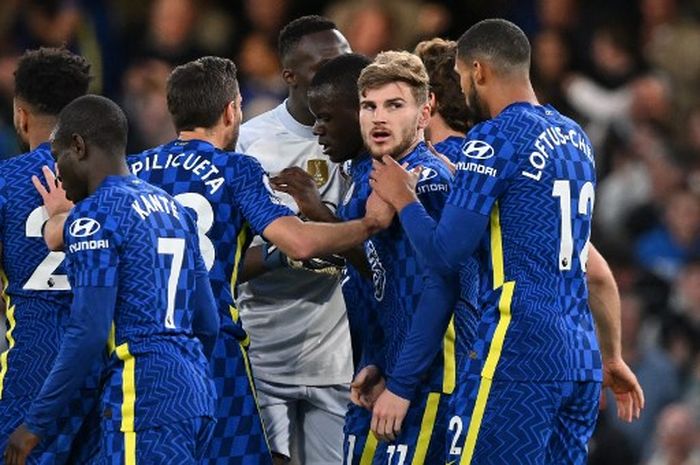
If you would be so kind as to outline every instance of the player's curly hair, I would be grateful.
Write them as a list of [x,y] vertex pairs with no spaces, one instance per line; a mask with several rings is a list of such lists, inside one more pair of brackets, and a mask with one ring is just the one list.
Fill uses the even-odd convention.
[[211,56],[206,56],[177,67],[173,71],[167,80],[167,105],[177,131],[192,130],[198,127],[209,128],[215,125],[227,105],[234,101],[239,92],[236,65],[229,59]]
[[422,105],[427,102],[429,89],[429,77],[423,62],[415,55],[406,51],[389,51],[378,54],[374,61],[363,70],[358,81],[358,90],[361,97],[368,89],[375,89],[394,82],[403,82],[409,85],[417,104]]
[[41,48],[25,52],[19,59],[17,68],[14,74],[15,80],[15,96],[27,103],[38,113],[56,116],[68,103],[81,96],[86,94],[91,79],[90,72],[90,65],[84,57],[72,53],[64,47],[58,48]]
[[278,49],[280,58],[284,61],[288,55],[296,46],[300,42],[302,38],[310,34],[337,29],[336,24],[332,21],[319,15],[309,15],[295,19],[286,25],[280,32],[278,38]]
[[470,113],[460,87],[459,76],[454,69],[455,64],[456,42],[437,38],[418,43],[414,52],[424,63],[430,79],[430,91],[434,93],[437,104],[436,110],[442,117],[451,129],[465,134],[469,128]]

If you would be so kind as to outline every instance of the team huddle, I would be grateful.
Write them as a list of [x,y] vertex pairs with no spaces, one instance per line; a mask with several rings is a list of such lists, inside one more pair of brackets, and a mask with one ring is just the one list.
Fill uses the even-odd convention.
[[[167,82],[167,105],[179,137],[168,143],[127,157],[127,119],[117,104],[104,97],[87,94],[91,68],[84,58],[60,48],[26,51],[15,73],[15,128],[30,151],[0,164],[0,236],[8,349],[0,355],[0,446],[5,464],[205,465],[252,464],[585,464],[603,387],[611,387],[622,420],[637,418],[645,401],[638,382],[621,357],[619,299],[612,273],[589,240],[595,195],[595,159],[589,139],[577,123],[537,100],[529,81],[530,45],[522,30],[506,20],[485,20],[471,27],[456,43],[437,39],[419,44],[415,52],[387,51],[372,60],[354,53],[332,21],[312,15],[294,20],[280,32],[280,53],[290,97],[278,107],[244,124],[235,64],[226,58],[204,57],[174,68]],[[290,360],[305,347],[303,370]],[[311,407],[299,413],[302,397]]]

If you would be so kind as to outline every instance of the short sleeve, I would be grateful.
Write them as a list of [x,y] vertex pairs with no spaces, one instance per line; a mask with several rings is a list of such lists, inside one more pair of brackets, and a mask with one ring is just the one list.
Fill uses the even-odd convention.
[[473,128],[468,135],[462,150],[463,156],[457,164],[452,193],[448,201],[452,205],[484,215],[489,215],[494,204],[517,171],[518,162],[516,152],[513,146],[493,121],[488,121]]
[[[101,212],[96,208],[92,209],[82,205],[70,214],[64,226],[64,236],[67,270],[72,287],[111,287],[117,285],[118,277],[119,249],[121,238],[117,232],[118,222],[116,218]],[[91,201],[91,205],[97,204]]]
[[240,155],[240,166],[241,172],[232,180],[235,191],[235,198],[244,216],[256,234],[261,235],[268,225],[280,217],[293,215],[292,211],[281,203],[270,184],[268,176],[258,161],[248,156]]

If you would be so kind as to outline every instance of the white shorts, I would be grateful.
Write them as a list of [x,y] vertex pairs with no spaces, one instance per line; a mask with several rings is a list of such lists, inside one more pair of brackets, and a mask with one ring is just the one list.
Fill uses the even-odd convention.
[[259,379],[255,379],[260,410],[267,434],[271,451],[292,458],[291,464],[300,465],[342,465],[344,419],[349,401],[349,385],[315,386],[297,386],[274,383]]

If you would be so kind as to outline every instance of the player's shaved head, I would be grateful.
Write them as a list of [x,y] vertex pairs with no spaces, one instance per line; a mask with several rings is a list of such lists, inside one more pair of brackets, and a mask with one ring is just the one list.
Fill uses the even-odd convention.
[[39,48],[41,49],[27,51],[19,60],[15,74],[15,96],[31,106],[31,110],[37,113],[56,116],[70,102],[86,93],[90,82],[90,65],[84,57],[72,53],[64,48]]
[[326,31],[333,31],[337,28],[334,22],[326,18],[316,15],[310,15],[298,18],[287,24],[280,32],[278,39],[278,47],[280,58],[283,63],[286,62],[291,53],[305,36],[316,33]]
[[530,67],[531,47],[526,35],[518,26],[509,21],[502,19],[488,19],[479,22],[467,30],[460,38],[457,44],[457,58],[467,64],[475,60],[487,61],[495,72],[503,76],[508,76],[518,73],[528,73]]
[[167,103],[177,131],[192,130],[196,128],[211,128],[216,124],[226,106],[236,99],[239,93],[237,77],[237,70],[235,64],[229,59],[211,56],[206,56],[177,67],[171,74],[167,83]]
[[329,61],[322,66],[315,75],[311,82],[309,93],[321,93],[333,97],[334,103],[350,106],[354,108],[359,108],[358,89],[357,81],[363,69],[371,63],[371,59],[359,54],[347,54],[335,58]]
[[78,98],[71,102],[59,113],[58,121],[53,138],[54,142],[63,146],[67,145],[76,134],[84,140],[86,146],[95,147],[108,154],[124,157],[126,147],[128,130],[126,116],[119,106],[108,98],[95,95],[87,95]]

